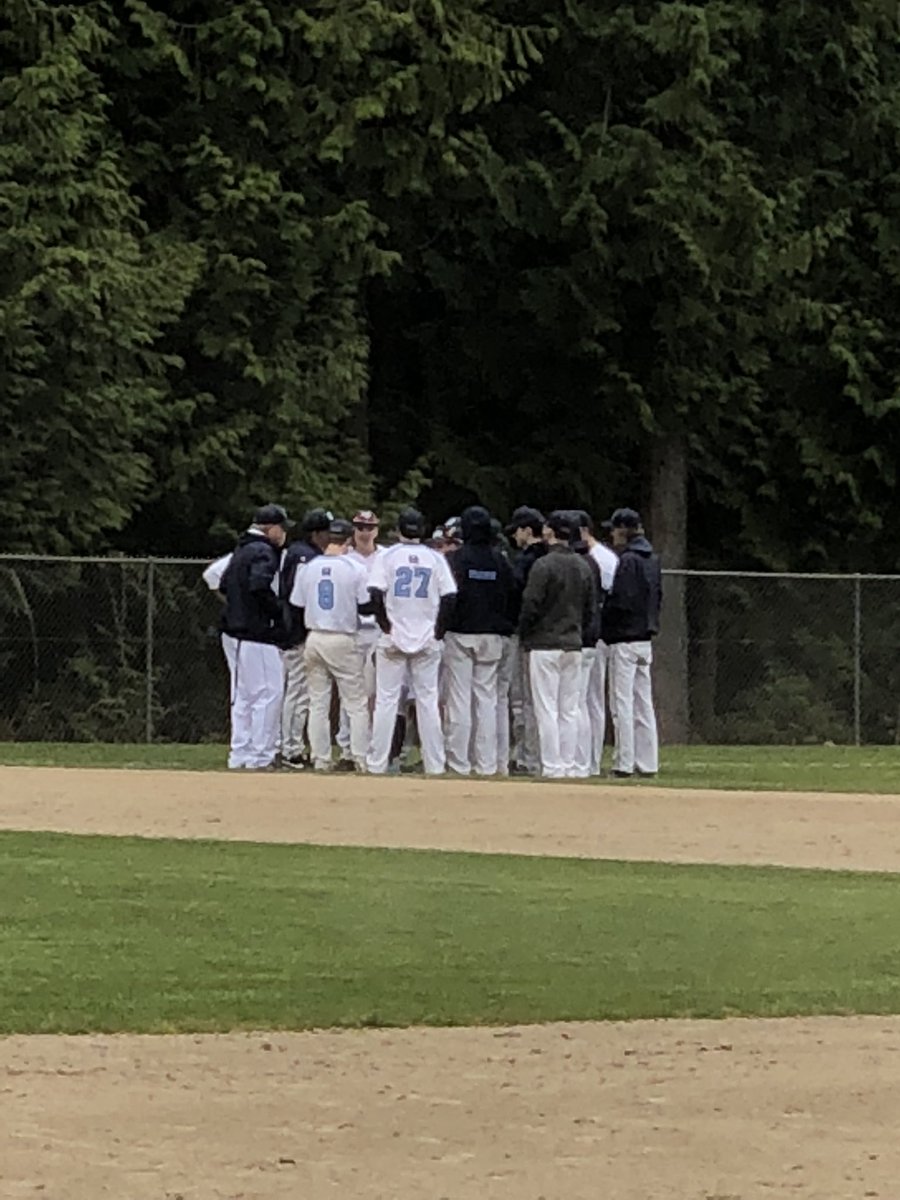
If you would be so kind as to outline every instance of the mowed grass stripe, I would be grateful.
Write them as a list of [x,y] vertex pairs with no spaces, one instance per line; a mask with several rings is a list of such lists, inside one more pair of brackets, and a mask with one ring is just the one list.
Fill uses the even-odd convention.
[[[614,785],[623,789],[651,786],[699,788],[900,794],[900,749],[893,746],[850,747],[842,746],[735,747],[731,746],[665,746],[662,752],[662,768],[658,779],[618,782]],[[0,764],[23,766],[99,767],[138,769],[224,770],[227,756],[225,747],[217,745],[155,745],[0,743]],[[517,776],[509,785],[521,787],[524,780]]]
[[892,876],[747,868],[722,868],[404,851],[2,833],[0,845],[0,1032],[185,1031],[336,1026],[537,1022],[550,1020],[900,1011],[900,880]]

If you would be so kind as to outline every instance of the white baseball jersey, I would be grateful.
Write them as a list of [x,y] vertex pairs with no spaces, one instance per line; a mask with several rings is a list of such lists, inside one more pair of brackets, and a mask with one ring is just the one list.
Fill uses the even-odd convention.
[[369,603],[368,579],[364,570],[345,555],[320,555],[306,564],[297,573],[290,597],[291,604],[304,610],[304,622],[308,631],[323,631],[355,634],[358,628],[358,604]]
[[[371,578],[371,574],[377,560],[384,551],[385,547],[377,546],[371,555],[364,555],[354,548],[349,549],[346,554],[347,558],[363,567],[366,573],[367,580]],[[376,628],[377,624],[374,616],[359,617],[360,628]]]
[[229,553],[209,565],[203,572],[202,577],[210,590],[217,591],[219,588],[226,569],[230,563],[233,555]]
[[369,587],[384,592],[386,610],[393,629],[388,639],[397,649],[408,654],[419,653],[433,640],[441,597],[457,592],[456,583],[444,556],[418,543],[400,543],[389,548],[379,555],[369,579]]
[[601,575],[601,584],[604,592],[609,593],[613,585],[613,581],[619,562],[618,556],[608,547],[598,542],[589,552],[599,567]]

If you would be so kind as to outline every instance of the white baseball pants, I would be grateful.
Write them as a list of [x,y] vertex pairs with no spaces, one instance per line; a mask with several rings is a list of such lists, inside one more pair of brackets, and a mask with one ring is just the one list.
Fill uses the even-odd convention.
[[392,646],[378,648],[376,652],[376,699],[372,738],[368,761],[369,772],[382,775],[387,771],[391,744],[401,695],[409,671],[415,694],[417,724],[425,773],[431,775],[443,774],[445,767],[445,755],[438,700],[439,674],[441,659],[441,646],[434,640],[417,654],[407,655]]
[[601,771],[606,731],[607,693],[607,672],[611,649],[602,640],[597,643],[595,658],[588,695],[588,707],[590,715],[592,741],[591,774],[599,775]]
[[518,658],[518,650],[517,639],[505,636],[502,640],[502,651],[498,670],[496,723],[497,731],[497,774],[509,775],[510,750],[511,714],[510,697],[514,673],[517,668]]
[[444,639],[443,665],[445,688],[445,734],[447,767],[456,773],[468,775],[473,764],[470,760],[470,742],[475,771],[488,777],[497,773],[497,725],[498,675],[502,651],[502,637],[492,634],[467,634],[448,632]]
[[536,772],[539,768],[538,731],[531,689],[529,655],[516,638],[510,690],[510,709],[513,741],[512,758],[518,766],[530,772]]
[[326,770],[332,767],[330,714],[331,716],[332,680],[336,683],[341,702],[348,712],[350,723],[350,754],[358,766],[365,768],[369,737],[369,721],[368,704],[363,681],[359,652],[355,635],[330,631],[309,631],[305,646],[306,672],[309,691],[309,733],[312,759],[315,769]]
[[563,778],[571,774],[574,768],[579,716],[578,712],[581,678],[581,651],[545,650],[530,650],[529,655],[530,682],[538,730],[542,775],[546,778]]
[[281,651],[274,645],[239,640],[223,633],[222,644],[231,679],[231,745],[228,763],[229,769],[264,768],[275,762],[279,747],[279,722],[283,697],[284,673]]
[[589,695],[596,657],[596,651],[594,647],[582,649],[579,682],[578,729],[574,765],[570,776],[577,778],[588,778],[592,771],[593,749],[593,738],[591,716],[589,705]]
[[[378,628],[365,626],[359,630],[356,636],[362,676],[370,713],[375,701],[375,649],[380,632]],[[353,757],[351,751],[350,719],[348,712],[342,701],[340,708],[340,722],[336,740],[343,758]]]
[[658,735],[652,695],[651,669],[652,661],[652,642],[646,641],[612,645],[610,649],[610,704],[615,733],[614,771],[656,773],[658,769]]
[[283,650],[284,673],[285,677],[284,696],[281,720],[281,749],[283,757],[289,759],[300,758],[305,752],[305,742],[309,713],[309,696],[306,674],[304,645]]

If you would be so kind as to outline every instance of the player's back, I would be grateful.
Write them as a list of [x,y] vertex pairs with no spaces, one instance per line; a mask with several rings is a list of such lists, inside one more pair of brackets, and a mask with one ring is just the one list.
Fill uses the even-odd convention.
[[432,640],[442,597],[456,591],[456,586],[444,557],[420,543],[401,543],[383,551],[373,569],[369,585],[384,592],[386,611],[392,627],[390,638],[396,647],[406,653],[418,653]]
[[304,566],[298,576],[294,591],[304,611],[306,627],[311,630],[351,633],[358,628],[358,603],[367,600],[366,574],[361,566],[344,556],[320,555]]

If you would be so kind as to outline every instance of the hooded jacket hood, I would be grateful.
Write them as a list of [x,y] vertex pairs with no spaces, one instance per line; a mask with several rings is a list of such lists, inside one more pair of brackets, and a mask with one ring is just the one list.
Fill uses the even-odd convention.
[[641,535],[630,540],[624,548],[622,552],[633,552],[641,555],[647,557],[653,554],[653,548],[651,544],[645,536]]
[[489,545],[492,541],[492,531],[490,514],[486,509],[480,506],[472,506],[463,511],[461,518],[461,526],[463,541],[467,543]]

